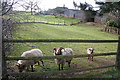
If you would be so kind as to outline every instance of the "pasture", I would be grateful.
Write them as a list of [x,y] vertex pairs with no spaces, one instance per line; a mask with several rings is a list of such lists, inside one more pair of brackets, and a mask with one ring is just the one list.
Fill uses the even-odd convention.
[[9,18],[13,19],[12,20],[12,21],[17,22],[38,22],[45,23],[54,24],[58,24],[65,25],[63,24],[68,25],[73,23],[77,23],[81,21],[73,18],[69,18],[61,16],[47,15],[42,15],[44,14],[38,15],[30,15],[30,13],[26,12],[13,12],[13,14],[10,14],[3,17],[10,19]]
[[[101,31],[103,27],[89,26],[82,24],[80,24],[72,26],[66,25],[68,26],[56,25],[51,25],[39,23],[24,23],[22,24],[18,24],[15,28],[12,33],[13,37],[13,39],[72,39],[91,40],[116,40],[118,39],[118,35],[116,34],[112,34],[104,32]],[[44,56],[53,56],[53,48],[56,47],[62,47],[66,48],[68,47],[73,49],[74,53],[74,55],[87,54],[87,48],[91,48],[91,47],[95,49],[95,53],[101,53],[116,52],[117,50],[117,43],[68,43],[57,43],[51,42],[53,43],[47,43],[37,42],[35,43],[15,43],[13,44],[15,45],[11,46],[10,53],[8,51],[8,56],[21,56],[21,54],[25,51],[36,48],[38,48],[42,50]],[[84,69],[97,67],[111,65],[115,64],[115,62],[116,56],[105,56],[101,57],[94,57],[94,61],[88,61],[86,57],[84,58],[75,58],[73,59],[71,64],[71,68],[68,67],[67,63],[65,64],[64,69],[66,70],[73,69],[71,70],[78,69]],[[77,73],[77,72],[72,73],[68,74],[61,75],[51,76],[52,78],[61,77],[69,77],[69,78],[73,77],[77,78],[84,77],[93,77],[94,74],[95,76],[97,71],[99,75],[101,73],[102,73],[108,69],[103,69],[103,71],[101,70],[93,71],[93,74],[90,74],[90,72]],[[44,60],[45,65],[44,68],[44,70],[42,67],[38,66],[33,66],[35,67],[35,71],[38,72],[47,70],[48,71],[57,71],[58,69],[57,63],[56,65],[54,61],[55,60]],[[15,68],[16,62],[17,61],[11,62],[8,61],[8,63],[12,63],[7,65]],[[73,74],[75,75],[72,75]],[[87,75],[84,75],[85,74]]]

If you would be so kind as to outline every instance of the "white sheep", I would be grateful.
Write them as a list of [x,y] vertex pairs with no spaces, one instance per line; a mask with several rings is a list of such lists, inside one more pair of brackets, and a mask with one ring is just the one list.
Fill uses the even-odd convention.
[[[70,48],[65,48],[59,47],[61,48],[56,48],[52,49],[54,50],[54,56],[61,55],[73,55],[73,50]],[[59,67],[59,71],[60,69],[60,63],[61,65],[62,71],[65,63],[66,62],[68,62],[68,66],[70,67],[70,65],[72,58],[61,58],[63,59],[59,58],[56,58],[55,61],[57,65],[58,63]]]
[[[19,71],[20,72],[22,72],[27,66],[27,70],[29,70],[30,65],[31,67],[32,73],[34,71],[33,68],[33,64],[34,64],[38,63],[39,66],[39,62],[40,61],[41,61],[43,66],[44,66],[44,61],[43,63],[42,59],[37,60],[19,60],[17,64]],[[22,52],[24,53],[20,56],[23,57],[30,57],[39,56],[43,56],[42,51],[39,49],[33,49],[28,51]]]
[[[92,48],[88,48],[87,50],[87,54],[94,54],[95,50]],[[87,60],[92,59],[93,62],[93,56],[90,55],[88,58],[89,59]]]

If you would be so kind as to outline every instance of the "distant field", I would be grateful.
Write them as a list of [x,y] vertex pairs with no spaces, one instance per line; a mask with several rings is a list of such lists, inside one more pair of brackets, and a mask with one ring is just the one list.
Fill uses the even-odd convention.
[[[83,24],[81,24],[73,26],[64,26],[52,25],[37,23],[26,23],[22,24],[18,24],[16,28],[15,29],[12,34],[14,39],[73,39],[90,40],[116,40],[118,39],[118,35],[116,34],[112,34],[104,32],[101,31],[102,27],[91,26],[87,26]],[[53,48],[56,47],[69,47],[73,49],[74,51],[74,55],[86,54],[87,48],[93,47],[92,48],[96,49],[95,50],[96,55],[98,53],[116,52],[117,50],[117,43],[55,43],[51,42],[53,43],[19,43],[13,44],[15,45],[11,47],[11,54],[8,56],[20,56],[24,51],[29,50],[34,48],[38,48],[42,50],[44,56],[53,56]],[[87,58],[76,58],[72,60],[72,66],[70,69],[83,69],[96,67],[103,66],[111,65],[115,64],[115,56],[106,56],[104,57],[94,57],[94,61],[88,61]],[[54,60],[44,60],[45,64],[45,68],[46,67],[50,68],[50,70],[57,70],[58,68],[59,67],[55,64]],[[42,70],[43,69],[37,66],[38,71]],[[66,70],[69,69],[67,65],[66,63],[65,68]],[[72,76],[75,77],[81,77],[79,76]]]
[[53,24],[60,24],[65,25],[63,24],[69,25],[73,23],[76,23],[81,21],[73,18],[64,17],[60,16],[48,15],[39,14],[41,15],[30,15],[30,13],[20,12],[15,12],[15,14],[11,14],[4,16],[6,18],[10,18],[14,21],[27,22],[41,22]]

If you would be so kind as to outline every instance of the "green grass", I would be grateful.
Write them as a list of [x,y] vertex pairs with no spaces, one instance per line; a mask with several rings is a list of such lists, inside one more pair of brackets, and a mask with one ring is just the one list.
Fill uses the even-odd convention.
[[118,39],[118,35],[114,34],[113,34],[102,32],[101,31],[102,28],[100,27],[93,27],[81,25],[73,26],[62,26],[50,25],[35,23],[25,23],[27,24],[18,25],[17,30],[17,32],[16,32],[14,37],[17,39],[17,38],[26,39],[76,39],[91,40],[114,40]]
[[[88,26],[81,24],[73,26],[64,26],[52,25],[37,23],[26,23],[22,24],[18,24],[13,32],[12,32],[14,40],[15,39],[73,39],[90,40],[116,40],[118,39],[118,35],[117,34],[113,34],[104,32],[101,31],[102,27]],[[56,47],[69,47],[73,49],[74,51],[74,55],[86,54],[87,50],[87,48],[89,48],[91,47],[95,49],[95,52],[96,54],[99,53],[116,52],[117,50],[117,43],[57,43],[51,42],[53,43],[15,43],[11,48],[11,52],[13,53],[8,56],[20,56],[23,52],[34,48],[38,48],[42,50],[44,56],[53,56],[53,48]],[[80,69],[84,69],[97,67],[111,65],[115,64],[115,60],[116,56],[105,56],[101,57],[94,57],[94,61],[88,61],[87,58],[74,58],[72,61],[71,66],[73,67],[69,68],[68,67],[67,63],[66,63],[64,68],[67,70],[68,69],[76,69],[75,65],[77,65],[77,68]],[[45,68],[49,68],[50,71],[54,71],[58,69],[58,67],[55,63],[54,60],[44,60],[45,64]],[[34,67],[39,71],[43,70],[43,71],[45,70],[38,66]],[[89,77],[89,78],[93,76],[93,75],[84,76],[85,78]],[[77,76],[72,76],[75,77],[79,77],[79,75]],[[71,77],[67,75],[66,75],[66,77]],[[70,20],[71,19],[67,20],[70,21]],[[58,74],[57,77],[59,76],[60,77]],[[57,76],[52,76],[55,77]]]
[[42,15],[44,14],[38,15],[30,15],[30,13],[26,12],[28,13],[22,12],[15,12],[15,14],[11,14],[4,16],[6,18],[10,18],[14,21],[27,22],[41,22],[53,24],[60,24],[64,25],[64,23],[67,25],[71,25],[69,24],[80,22],[80,21],[76,19],[70,18],[59,16],[56,17],[52,15]]
[[96,78],[113,78],[120,79],[120,72],[115,69],[109,69],[96,76]]
[[[74,39],[91,40],[117,40],[118,36],[119,35],[113,34],[102,32],[101,31],[102,28],[98,27],[86,26],[82,25],[72,26],[62,26],[50,25],[35,23],[31,23],[27,24],[19,24],[16,28],[16,32],[13,32],[13,38],[16,39]],[[95,49],[97,54],[98,51],[98,53],[105,52],[115,52],[117,49],[117,44],[115,43],[109,43],[111,44],[105,43],[88,43],[90,44],[86,43],[25,43],[22,45],[22,43],[20,43],[16,45],[21,45],[24,46],[24,52],[27,48],[28,49],[34,48],[34,47],[32,47],[30,46],[35,46],[36,49],[37,48],[40,48],[46,55],[49,54],[50,56],[52,49],[55,47],[59,47],[61,46],[66,47],[70,47],[74,49],[72,50],[74,50],[76,54],[82,54],[86,53],[86,49],[90,47],[96,48]],[[14,53],[18,54],[17,52]],[[16,47],[18,46],[14,46]],[[19,51],[19,48],[18,49]]]

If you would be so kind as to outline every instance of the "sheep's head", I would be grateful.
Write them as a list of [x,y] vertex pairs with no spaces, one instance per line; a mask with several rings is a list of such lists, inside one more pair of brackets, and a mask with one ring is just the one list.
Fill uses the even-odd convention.
[[94,53],[94,49],[93,48],[89,48],[90,53],[93,54]]
[[25,65],[19,64],[19,62],[16,66],[18,67],[19,71],[20,72],[21,72],[25,69]]
[[65,48],[62,47],[58,48],[54,47],[56,48],[53,48],[54,52],[54,55],[62,55],[62,54],[61,50]]

